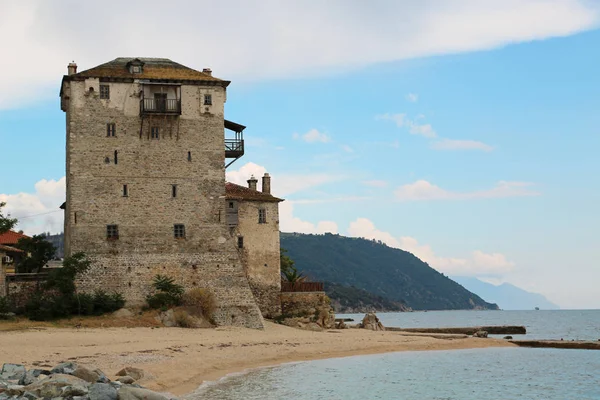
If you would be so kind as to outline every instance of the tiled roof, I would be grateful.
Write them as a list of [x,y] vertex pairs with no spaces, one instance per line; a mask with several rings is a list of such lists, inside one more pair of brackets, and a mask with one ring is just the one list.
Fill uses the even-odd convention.
[[[68,80],[81,80],[87,78],[121,78],[149,80],[199,81],[212,82],[218,85],[226,87],[230,82],[211,76],[210,74],[198,71],[164,58],[126,58],[122,57],[72,75],[64,76]],[[139,59],[143,64],[142,73],[136,74],[131,74],[128,68],[128,63]]]
[[17,244],[18,240],[22,238],[29,238],[29,236],[13,231],[9,231],[2,234],[0,234],[0,245],[12,245]]
[[280,202],[284,200],[276,197],[275,197],[270,194],[265,193],[232,183],[226,181],[226,198],[230,200],[244,200],[259,201],[276,202]]
[[12,252],[23,253],[23,250],[14,247],[2,245],[0,243],[0,252]]

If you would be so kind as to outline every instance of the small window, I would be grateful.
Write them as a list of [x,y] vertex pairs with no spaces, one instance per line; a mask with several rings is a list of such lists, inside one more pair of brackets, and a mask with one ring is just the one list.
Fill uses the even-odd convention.
[[177,197],[177,185],[172,185],[172,196],[173,198]]
[[116,124],[114,123],[107,123],[107,137],[115,137],[116,135]]
[[185,238],[185,225],[183,224],[175,224],[174,227],[174,237],[177,238]]
[[125,184],[123,186],[123,197],[128,197],[128,186],[129,185]]
[[132,65],[131,68],[131,73],[141,73],[142,71],[142,67],[138,65]]
[[243,236],[238,236],[237,238],[237,242],[238,248],[243,248],[244,246],[244,240]]
[[232,209],[234,208],[234,203],[233,202],[229,202],[229,208]]
[[151,130],[151,138],[154,139],[159,139],[159,127],[152,127]]
[[116,149],[114,152],[114,164],[117,164],[118,162],[118,152]]
[[77,212],[74,212],[74,223],[77,224]]
[[263,224],[267,222],[266,219],[266,210],[264,209],[259,209],[259,224]]
[[192,160],[191,151],[188,151],[187,156],[187,160],[191,162]]
[[204,105],[212,105],[212,95],[210,94],[205,94],[204,97]]
[[119,238],[118,225],[107,225],[107,239],[117,239]]
[[103,99],[110,99],[110,92],[109,85],[101,84],[100,87],[100,98]]

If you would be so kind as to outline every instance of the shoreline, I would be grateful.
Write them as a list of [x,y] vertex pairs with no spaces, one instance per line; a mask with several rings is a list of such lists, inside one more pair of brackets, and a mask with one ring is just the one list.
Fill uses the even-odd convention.
[[406,335],[391,331],[377,332],[361,329],[332,330],[320,332],[305,331],[267,322],[264,330],[229,327],[221,327],[214,329],[158,328],[108,328],[76,329],[50,328],[21,331],[0,332],[0,363],[20,363],[29,367],[45,368],[63,361],[73,361],[85,365],[97,366],[112,379],[117,371],[126,366],[136,366],[150,373],[151,377],[142,379],[139,383],[149,389],[181,396],[195,392],[203,383],[217,381],[231,374],[246,372],[256,368],[273,367],[288,363],[404,351],[449,350],[495,347],[517,347],[503,339],[483,338],[430,337],[418,334]]

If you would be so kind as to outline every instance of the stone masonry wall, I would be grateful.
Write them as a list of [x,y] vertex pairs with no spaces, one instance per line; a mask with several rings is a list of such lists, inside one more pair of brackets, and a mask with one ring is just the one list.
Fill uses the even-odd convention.
[[[239,201],[238,210],[238,225],[235,230],[234,236],[243,236],[244,246],[241,250],[243,263],[254,296],[264,317],[273,318],[281,314],[280,294],[281,290],[279,221],[278,208],[278,202]],[[266,210],[266,223],[259,224],[259,211],[262,208]]]
[[335,316],[329,297],[323,292],[282,292],[280,296],[281,300],[282,314],[288,318],[301,317],[307,317],[311,319],[322,327],[326,328],[330,328],[334,326]]
[[0,252],[0,297],[6,296],[6,267],[3,262],[3,259],[6,253]]
[[[219,306],[215,320],[220,324],[262,328],[263,321],[247,281],[236,246],[225,223],[225,193],[223,105],[226,91],[220,86],[203,87],[188,85],[181,86],[182,113],[180,117],[159,116],[140,118],[139,113],[140,85],[136,83],[110,83],[110,100],[99,99],[99,80],[88,79],[84,82],[70,82],[65,92],[69,97],[67,108],[67,208],[65,214],[65,248],[69,255],[82,250],[93,260],[92,269],[78,280],[78,288],[83,291],[105,290],[122,292],[129,304],[140,305],[151,291],[152,278],[158,273],[173,277],[187,289],[198,287],[208,288],[215,293]],[[106,239],[106,226],[110,224],[118,225],[119,237],[113,240]],[[174,224],[185,224],[185,238],[174,238]],[[204,93],[212,93],[213,105],[207,108],[201,104]],[[116,123],[116,137],[107,137],[106,123]],[[151,127],[159,127],[159,139],[151,139]],[[172,184],[177,186],[177,197],[172,197]],[[128,195],[123,196],[123,185],[127,185]]]
[[17,308],[21,308],[25,306],[30,297],[36,293],[43,281],[44,277],[40,275],[39,279],[32,277],[25,279],[6,279],[6,292],[11,302],[11,304]]

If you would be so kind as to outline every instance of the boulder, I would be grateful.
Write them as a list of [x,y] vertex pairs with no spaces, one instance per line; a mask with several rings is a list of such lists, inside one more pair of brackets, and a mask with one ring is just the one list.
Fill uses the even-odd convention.
[[174,311],[171,309],[168,310],[163,312],[160,312],[158,316],[156,317],[157,321],[163,324],[164,326],[169,327],[173,327],[177,326],[177,324],[175,318]]
[[24,386],[20,385],[8,385],[7,389],[5,390],[4,394],[11,396],[21,396],[25,391]]
[[34,369],[26,372],[26,374],[19,380],[19,384],[22,385],[26,386],[32,384],[36,382],[40,379],[40,376],[45,378],[46,376],[50,375],[50,371],[46,370],[38,369]]
[[56,365],[51,371],[52,374],[73,374],[73,372],[77,369],[78,365],[76,363],[72,362],[66,362]]
[[98,369],[92,369],[81,365],[77,365],[76,369],[72,373],[72,375],[84,380],[90,383],[97,383],[95,382],[107,383],[106,381],[107,379],[104,373]]
[[94,383],[89,388],[89,392],[88,397],[89,395],[90,400],[118,400],[118,395],[117,391],[114,387],[109,384],[105,383]]
[[122,376],[116,379],[119,382],[125,384],[131,384],[135,382],[135,379],[127,375],[126,376]]
[[340,321],[336,323],[336,329],[348,329],[348,328],[344,321],[342,320],[340,320]]
[[360,328],[367,329],[375,331],[385,331],[384,327],[378,318],[375,313],[367,313],[360,324]]
[[488,337],[488,332],[486,331],[478,331],[473,334],[473,337],[486,338]]
[[31,384],[24,387],[24,390],[32,393],[37,396],[46,398],[61,397],[63,388],[67,386],[81,386],[87,388],[89,383],[77,377],[65,374],[54,374],[45,379]]
[[140,388],[136,388],[128,386],[123,386],[118,392],[119,400],[170,400],[163,395],[146,389]]
[[26,373],[26,370],[24,366],[19,364],[3,364],[2,370],[0,370],[0,380],[15,380],[17,381],[24,377]]
[[86,396],[89,392],[88,388],[87,388],[83,386],[75,385],[69,385],[71,386],[66,386],[62,388],[62,397]]
[[132,378],[136,381],[138,381],[141,379],[146,375],[145,371],[139,368],[133,367],[126,367],[124,368],[115,374],[118,376],[122,376],[120,377],[128,376]]
[[514,338],[511,336],[506,336],[502,339],[511,340]]
[[112,316],[115,318],[126,318],[131,317],[134,315],[133,312],[125,308],[122,308],[112,313]]
[[21,399],[34,400],[36,400],[40,398],[34,394],[30,392],[25,392],[21,395]]

